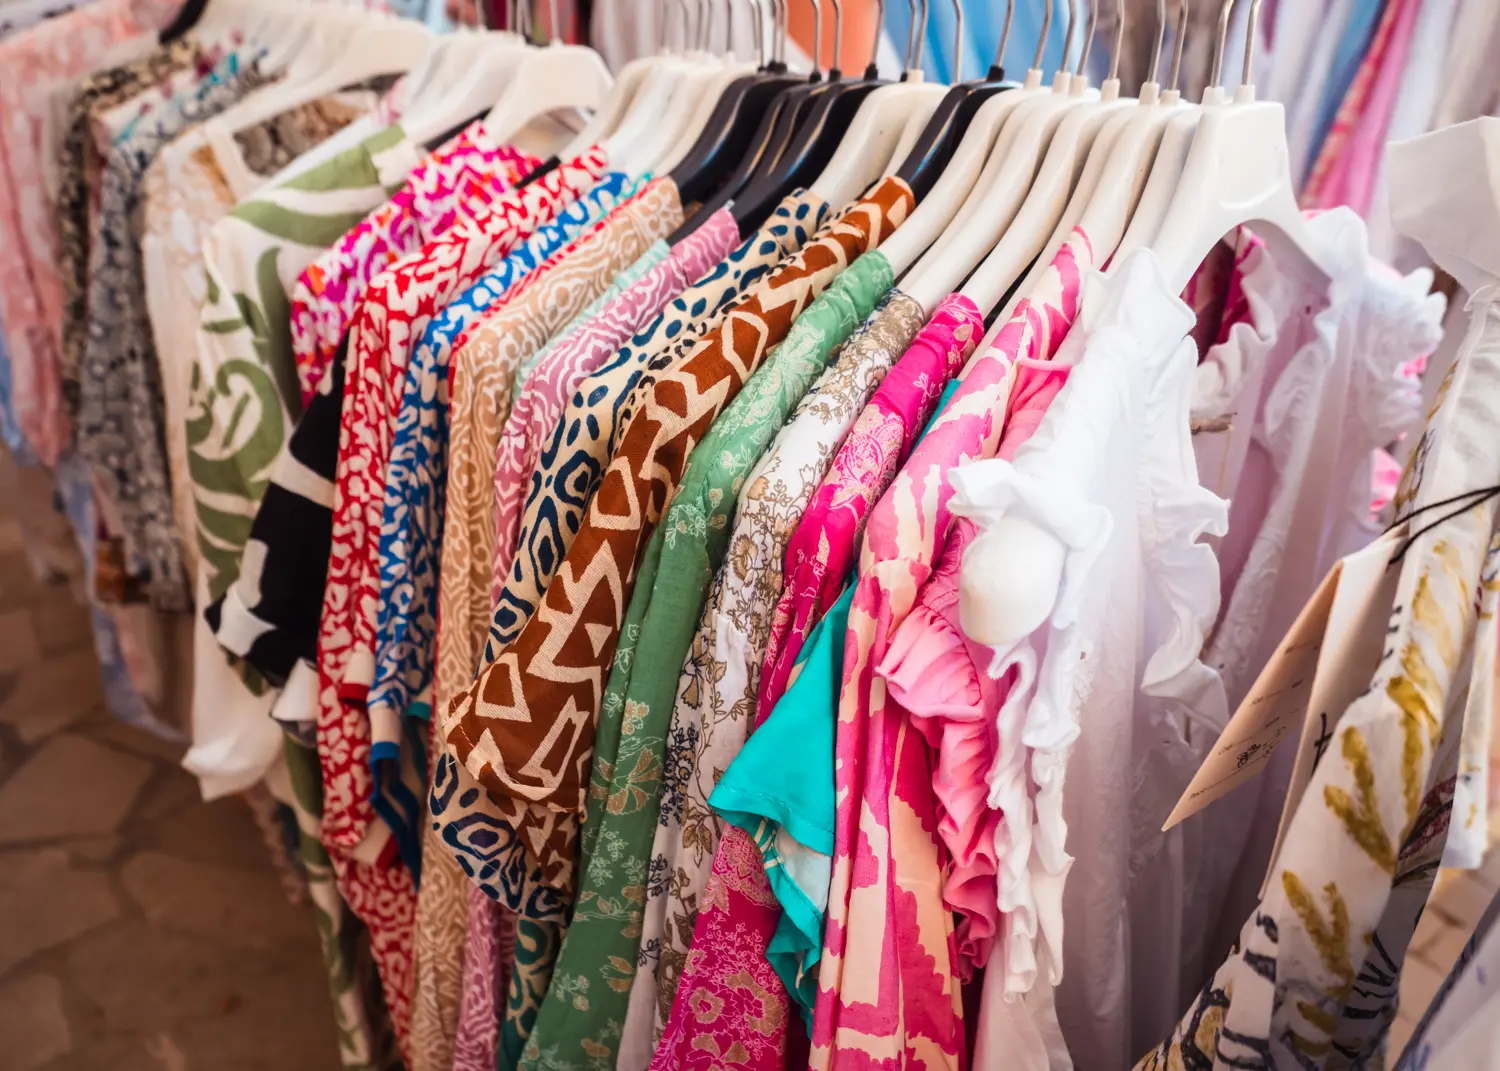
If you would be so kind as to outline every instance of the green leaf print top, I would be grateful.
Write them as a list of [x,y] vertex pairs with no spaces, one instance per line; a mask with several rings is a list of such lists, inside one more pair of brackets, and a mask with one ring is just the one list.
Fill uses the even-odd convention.
[[356,146],[283,183],[256,191],[214,226],[203,246],[208,292],[200,325],[198,352],[192,369],[187,419],[190,473],[192,477],[199,547],[211,601],[220,598],[238,575],[240,558],[274,462],[290,433],[300,401],[290,330],[290,289],[310,262],[399,189],[420,160],[420,147],[409,141],[399,126],[391,126]]

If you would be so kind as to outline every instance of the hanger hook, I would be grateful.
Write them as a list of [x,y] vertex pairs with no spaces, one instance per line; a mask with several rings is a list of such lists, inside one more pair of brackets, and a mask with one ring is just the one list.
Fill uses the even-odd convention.
[[777,62],[785,67],[788,18],[788,0],[773,0],[773,4],[778,12],[778,17],[776,22],[774,40],[774,49]]
[[1060,65],[1060,71],[1071,74],[1069,66],[1072,48],[1075,41],[1079,18],[1078,0],[1069,0],[1068,25],[1065,35],[1064,49]]
[[680,48],[683,53],[687,52],[690,47],[689,36],[689,19],[688,0],[678,0],[681,17],[681,25]]
[[965,25],[963,5],[963,0],[953,0],[953,4],[956,24],[955,29],[954,70],[952,79],[954,86],[962,82],[963,58],[963,49],[965,37]]
[[925,53],[925,36],[929,14],[929,0],[920,0],[920,31],[917,36],[917,43],[915,60],[913,69],[921,69]]
[[552,43],[560,43],[562,39],[559,28],[558,0],[549,0],[550,38]]
[[1180,0],[1174,46],[1169,89],[1177,90],[1180,82],[1180,74],[1188,23],[1190,0]]
[[905,71],[912,69],[916,46],[916,40],[918,32],[918,0],[907,0],[909,11],[909,22],[908,39],[903,63]]
[[1077,71],[1078,75],[1084,75],[1096,33],[1098,6],[1098,2],[1090,2],[1088,6],[1088,17],[1084,34],[1083,46]]
[[1210,78],[1208,83],[1209,87],[1217,87],[1221,85],[1224,54],[1227,46],[1228,30],[1236,0],[1224,0],[1220,10]]
[[[1113,82],[1117,80],[1126,27],[1126,6],[1123,0],[1116,0],[1116,12],[1117,24],[1110,65],[1108,79]],[[1165,0],[1158,0],[1159,4]]]
[[823,37],[823,27],[822,4],[821,0],[810,0],[814,14],[814,44],[812,60],[812,71],[816,74],[821,68],[821,49]]
[[841,50],[843,19],[842,12],[842,0],[830,0],[834,13],[834,35],[831,71],[841,71]]
[[885,0],[876,0],[877,10],[874,22],[874,38],[867,71],[876,73],[878,64],[879,46],[884,22],[885,6]]
[[[752,16],[756,22],[758,31],[756,36],[759,52],[760,67],[766,68],[771,59],[767,49],[768,39],[764,5],[771,0],[750,0],[752,9]],[[772,16],[774,20],[774,2],[771,2]]]
[[1049,0],[1044,6],[1043,25],[1032,68],[1034,70],[1040,71],[1045,53],[1045,49],[1054,17],[1053,3]]
[[732,58],[736,55],[736,24],[734,0],[724,0],[727,14],[726,33],[726,51]]
[[714,0],[700,0],[701,20],[700,36],[702,43],[699,50],[706,52],[711,51],[713,42],[712,34],[713,30]]
[[1005,53],[1007,49],[1014,14],[1015,0],[1006,0],[1006,9],[999,43],[992,66],[998,69],[1003,68]]
[[1241,80],[1242,86],[1253,87],[1253,63],[1256,37],[1261,5],[1261,0],[1251,0],[1249,12]]
[[1157,10],[1158,32],[1154,40],[1148,67],[1148,81],[1153,84],[1160,85],[1159,70],[1166,30],[1166,0],[1157,0],[1156,6]]

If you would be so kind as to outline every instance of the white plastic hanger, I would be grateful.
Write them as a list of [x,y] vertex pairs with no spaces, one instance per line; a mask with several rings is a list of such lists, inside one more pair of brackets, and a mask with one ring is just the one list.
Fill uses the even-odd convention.
[[[700,90],[695,108],[675,142],[665,150],[651,168],[653,174],[661,175],[671,172],[691,150],[697,142],[724,93],[735,81],[752,74],[758,69],[757,64],[738,61],[734,33],[735,21],[733,0],[725,0],[727,14],[726,39],[726,50],[719,58],[719,66]],[[758,9],[752,0],[751,9],[758,13]]]
[[[606,97],[582,131],[559,152],[561,159],[570,159],[610,137],[619,127],[648,79],[659,78],[662,67],[675,62],[664,45],[663,37],[658,39],[656,53],[631,60],[621,71]],[[667,3],[663,0],[658,26],[661,33],[665,33]]]
[[[998,94],[985,101],[972,118],[952,156],[930,191],[907,220],[881,248],[899,279],[920,256],[942,237],[979,181],[1007,119],[1025,97],[1024,91],[1016,88]],[[1015,0],[1009,0],[996,60],[998,66],[1007,46]],[[909,146],[898,146],[888,170],[897,168],[909,152]]]
[[[1008,118],[985,167],[962,208],[936,242],[913,268],[902,286],[930,315],[999,241],[1020,206],[1035,175],[1038,162],[1066,113],[1088,99],[1082,92],[1074,93],[1075,84],[1065,68],[1059,70],[1050,89],[1042,87],[1040,65],[1051,23],[1051,5],[1044,10],[1043,30],[1032,69],[1027,73],[1020,100]],[[1072,27],[1067,38],[1071,46]]]
[[[880,177],[909,121],[917,115],[924,124],[946,91],[944,85],[924,82],[919,50],[916,64],[905,72],[903,81],[877,87],[864,98],[830,159],[809,189],[827,204],[838,207],[850,204]],[[838,67],[842,25],[841,0],[833,0],[835,15],[834,46],[834,68]]]
[[1310,283],[1326,283],[1331,277],[1328,258],[1302,218],[1292,187],[1283,107],[1277,103],[1255,101],[1251,62],[1261,0],[1252,0],[1242,83],[1230,104],[1219,83],[1228,21],[1235,0],[1223,0],[1211,87],[1205,91],[1204,106],[1181,181],[1152,246],[1163,266],[1168,287],[1177,293],[1185,288],[1200,263],[1224,235],[1242,224],[1256,223],[1255,232],[1266,240],[1270,253],[1289,270],[1303,273]]
[[682,140],[694,141],[725,86],[742,72],[742,68],[732,62],[732,56],[717,56],[708,51],[712,29],[712,0],[708,0],[707,9],[701,13],[689,58],[694,64],[678,85],[668,108],[646,132],[632,143],[621,147],[620,169],[634,175],[659,174],[662,170],[661,165],[675,145]]
[[[1148,180],[1116,254],[1115,263],[1121,262],[1130,252],[1148,245],[1154,240],[1181,179],[1201,113],[1199,105],[1182,103],[1178,88],[1185,33],[1181,28],[1176,35],[1169,87],[1162,95],[1161,107],[1173,109],[1173,114],[1163,134]],[[1181,0],[1177,23],[1180,28],[1187,25],[1189,0]]]
[[[1040,84],[1040,71],[1033,69],[1027,75],[1020,88],[1005,95],[1009,100],[1005,110],[1000,116],[1001,126],[979,176],[970,186],[956,215],[931,245],[922,260],[912,269],[913,274],[924,265],[928,266],[941,260],[950,246],[967,228],[975,213],[988,204],[984,191],[995,190],[1001,172],[1024,123],[1022,119],[1027,101],[1051,96],[1054,88]],[[1010,207],[1012,214],[1018,202]]]
[[511,82],[528,48],[519,34],[484,33],[477,35],[483,43],[482,51],[470,61],[456,81],[443,79],[422,93],[420,101],[410,100],[401,120],[402,128],[416,141],[429,142],[473,118],[494,104]]
[[432,42],[420,63],[412,69],[405,80],[403,114],[418,112],[425,108],[431,108],[459,86],[466,75],[485,61],[484,57],[497,48],[520,48],[521,38],[513,32],[485,31],[464,27],[438,37]]
[[[568,45],[555,38],[545,47],[524,49],[519,63],[498,100],[483,121],[488,138],[498,143],[508,143],[531,121],[545,114],[566,109],[597,109],[613,82],[607,67],[597,51],[584,46]],[[551,0],[554,34],[558,23],[555,0]]]
[[234,111],[229,129],[241,130],[267,120],[303,102],[325,96],[382,75],[408,72],[419,65],[435,42],[435,35],[425,26],[412,20],[367,13],[347,8],[326,8],[327,13],[338,12],[337,17],[325,20],[315,32],[329,35],[336,56],[328,63],[310,48],[304,48],[287,70],[284,82],[254,96]]
[[996,308],[1028,267],[1042,253],[1065,212],[1084,169],[1090,148],[1111,114],[1136,105],[1136,101],[1119,99],[1117,78],[1106,82],[1098,99],[1088,101],[1071,110],[1057,128],[1041,166],[1019,210],[1002,237],[962,286],[962,293],[971,299],[985,316]]
[[677,0],[683,11],[683,50],[676,52],[664,50],[657,64],[649,70],[617,126],[604,140],[610,159],[617,162],[627,158],[632,148],[648,138],[661,122],[685,79],[700,66],[699,58],[687,53],[687,19],[686,0]]
[[[1093,247],[1096,263],[1105,264],[1119,244],[1150,171],[1165,127],[1177,108],[1160,104],[1160,89],[1156,80],[1165,25],[1165,0],[1158,0],[1158,36],[1150,59],[1148,81],[1142,84],[1136,107],[1112,116],[1097,138],[1072,199],[1042,253],[999,317],[1004,320],[1053,258],[1076,227],[1084,231]],[[1110,78],[1115,79],[1124,33],[1124,0],[1117,0],[1119,18]]]

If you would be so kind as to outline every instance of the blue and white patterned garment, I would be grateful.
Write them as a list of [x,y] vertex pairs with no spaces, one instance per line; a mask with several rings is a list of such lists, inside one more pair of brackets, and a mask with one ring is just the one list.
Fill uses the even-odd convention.
[[577,386],[549,443],[542,450],[529,487],[510,574],[498,596],[485,652],[488,663],[521,632],[567,551],[592,495],[634,411],[634,403],[654,382],[657,374],[677,363],[730,307],[785,257],[799,251],[828,215],[828,207],[814,195],[800,190],[789,195],[761,229],[745,241],[720,264],[668,304],[659,315],[600,368]]
[[[439,403],[439,448],[429,455],[419,454],[417,437],[396,440],[388,473],[380,551],[382,598],[377,628],[374,679],[367,703],[373,721],[393,721],[403,714],[427,721],[431,712],[431,689],[434,675],[438,567],[445,520],[446,477],[436,484],[434,463],[446,472],[448,424],[445,413],[452,396],[444,390]],[[573,329],[588,320],[609,301],[665,258],[670,247],[659,241],[618,274],[607,289],[514,372],[517,381]],[[398,490],[391,478],[398,468],[412,480],[405,490],[419,489],[429,503],[425,518],[409,502],[398,502],[392,497]],[[417,393],[408,379],[406,397]]]
[[[394,607],[402,607],[401,620],[417,625],[422,639],[400,640],[430,646],[433,635],[433,607],[415,615],[405,612],[418,603],[412,579],[421,576],[427,604],[435,601],[437,552],[441,537],[439,525],[446,485],[447,375],[453,345],[509,288],[633,193],[635,182],[621,173],[612,173],[567,208],[433,318],[411,357],[393,439],[386,483],[379,547],[382,595],[376,637],[396,635]],[[369,698],[372,734],[371,763],[375,772],[374,805],[398,836],[410,836],[415,845],[414,815],[397,814],[382,787],[396,783],[406,701],[377,710],[377,695]],[[420,694],[421,682],[406,695]]]

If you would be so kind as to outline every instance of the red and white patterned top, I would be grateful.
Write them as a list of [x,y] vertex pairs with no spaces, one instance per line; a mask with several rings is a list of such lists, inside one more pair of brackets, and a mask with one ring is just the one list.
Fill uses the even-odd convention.
[[605,175],[608,154],[597,146],[524,188],[514,190],[375,277],[350,329],[346,384],[342,407],[331,554],[318,641],[319,682],[318,743],[325,793],[323,840],[333,850],[352,851],[364,838],[374,813],[371,801],[370,728],[360,688],[357,702],[344,702],[339,690],[360,629],[366,632],[364,650],[371,650],[379,597],[378,548],[386,470],[408,359],[434,315],[527,237]]
[[540,161],[510,146],[493,143],[485,133],[482,122],[476,122],[426,158],[411,174],[405,186],[384,204],[374,210],[308,266],[292,289],[290,321],[298,378],[305,407],[355,316],[369,282],[398,258],[415,251],[462,220],[481,212],[538,166]]

